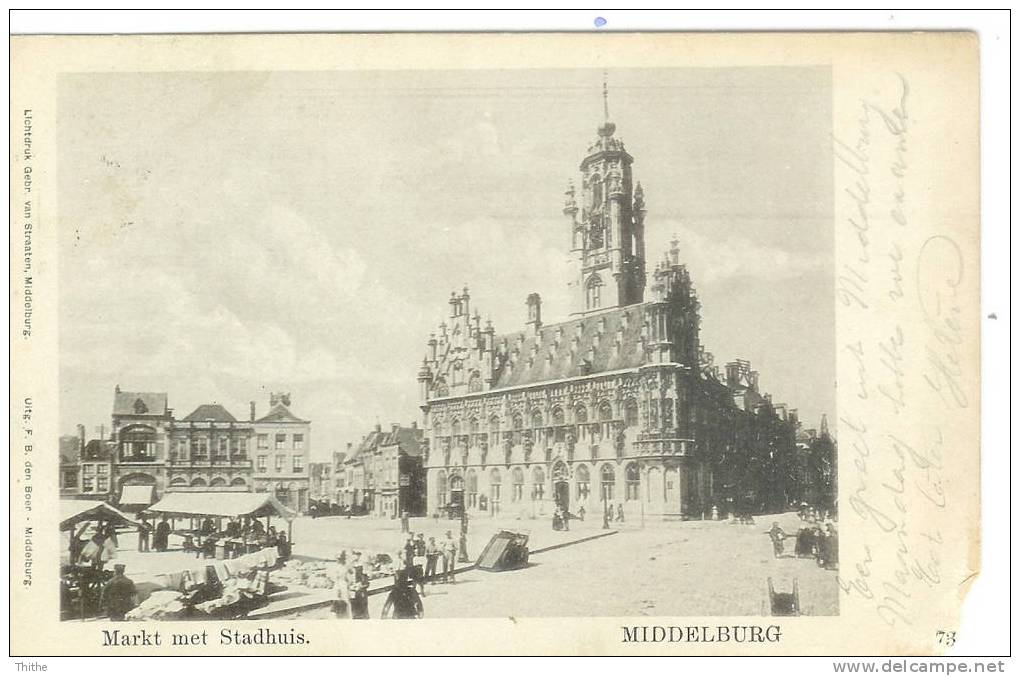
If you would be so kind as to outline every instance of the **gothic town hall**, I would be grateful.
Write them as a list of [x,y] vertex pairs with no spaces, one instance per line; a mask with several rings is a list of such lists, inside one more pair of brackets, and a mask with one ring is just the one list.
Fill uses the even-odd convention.
[[463,508],[471,515],[498,514],[528,518],[551,514],[557,504],[577,515],[581,509],[599,519],[604,507],[622,505],[629,518],[704,518],[750,499],[757,508],[789,502],[797,415],[759,392],[758,375],[745,360],[732,361],[721,371],[699,342],[699,302],[688,271],[679,259],[676,243],[661,261],[648,266],[645,250],[645,205],[643,191],[632,175],[633,158],[615,135],[615,125],[607,120],[581,163],[582,184],[579,193],[571,184],[566,193],[564,234],[576,262],[571,320],[544,325],[539,293],[526,298],[527,320],[524,329],[501,334],[471,311],[469,290],[450,295],[448,318],[428,340],[426,356],[418,375],[426,430],[425,457],[428,514]]

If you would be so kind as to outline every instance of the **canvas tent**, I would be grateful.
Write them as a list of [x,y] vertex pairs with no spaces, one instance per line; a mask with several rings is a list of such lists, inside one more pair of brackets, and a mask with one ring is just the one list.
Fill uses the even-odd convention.
[[99,501],[60,500],[60,527],[61,531],[73,530],[77,524],[86,521],[100,521],[122,527],[137,528],[140,524],[129,516],[105,502]]
[[250,517],[257,518],[273,516],[291,520],[297,515],[284,506],[273,495],[266,493],[231,493],[221,492],[185,493],[168,493],[159,501],[147,508],[144,512],[179,517]]
[[[271,517],[279,517],[291,522],[297,515],[278,501],[272,494],[264,493],[188,492],[190,493],[169,493],[161,500],[147,508],[144,513],[173,517],[194,518],[201,517],[258,518],[267,517],[267,526]],[[287,532],[290,540],[291,533]]]
[[150,485],[128,485],[122,487],[122,491],[119,503],[121,507],[147,507],[153,502],[154,486]]

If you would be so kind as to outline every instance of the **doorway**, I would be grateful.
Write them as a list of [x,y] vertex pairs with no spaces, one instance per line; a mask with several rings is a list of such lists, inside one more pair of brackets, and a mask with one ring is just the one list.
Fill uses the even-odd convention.
[[565,511],[569,512],[570,494],[569,483],[564,480],[555,482],[554,491],[555,503]]

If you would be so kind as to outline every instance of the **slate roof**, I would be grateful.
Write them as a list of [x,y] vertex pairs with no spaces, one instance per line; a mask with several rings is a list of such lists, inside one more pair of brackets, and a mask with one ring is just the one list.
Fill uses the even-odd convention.
[[[499,368],[492,388],[499,388],[576,377],[580,375],[638,367],[644,363],[645,355],[640,337],[648,303],[617,308],[555,324],[542,326],[536,336],[529,330],[494,336],[496,350],[502,353],[504,340],[507,358]],[[509,357],[516,347],[518,351],[511,370]],[[614,345],[619,337],[619,352],[614,355]],[[589,349],[594,349],[590,363],[585,364],[589,357]],[[534,356],[530,367],[528,360]],[[575,347],[572,357],[571,346]]]
[[191,413],[182,420],[186,422],[203,422],[207,421],[222,422],[237,422],[236,418],[220,404],[216,403],[212,404],[204,404],[199,406]]
[[111,441],[103,440],[91,440],[86,444],[81,457],[81,461],[86,462],[105,461],[109,461],[113,459],[115,453],[116,443]]
[[133,392],[117,391],[115,395],[115,399],[113,407],[113,415],[131,415],[164,416],[167,412],[167,394],[154,392]]
[[309,421],[301,419],[296,416],[282,403],[276,403],[265,416],[256,420],[255,423],[308,423]]
[[373,453],[377,448],[385,446],[399,445],[402,452],[411,457],[419,457],[422,453],[422,441],[424,437],[423,430],[419,428],[399,426],[396,430],[380,431],[382,430],[374,430],[364,437],[345,462],[355,461],[365,454]]

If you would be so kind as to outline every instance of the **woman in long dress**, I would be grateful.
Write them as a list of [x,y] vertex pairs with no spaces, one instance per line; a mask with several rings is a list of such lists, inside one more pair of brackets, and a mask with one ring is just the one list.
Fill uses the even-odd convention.
[[346,551],[341,551],[337,558],[336,576],[334,586],[334,599],[332,603],[332,608],[334,615],[337,619],[351,619],[352,615],[351,608],[350,579],[350,571],[346,563],[347,555]]

